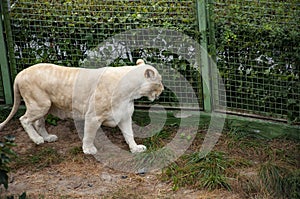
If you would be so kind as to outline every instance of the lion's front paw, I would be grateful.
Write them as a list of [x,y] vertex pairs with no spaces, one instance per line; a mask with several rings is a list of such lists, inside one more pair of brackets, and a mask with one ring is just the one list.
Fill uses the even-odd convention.
[[132,153],[138,153],[146,151],[147,147],[143,145],[136,145],[135,147],[130,149]]
[[51,135],[49,135],[43,139],[46,141],[49,142],[54,142],[59,138],[55,135],[49,134]]
[[97,153],[97,148],[94,146],[84,146],[82,147],[83,149],[84,154],[91,154],[92,155]]

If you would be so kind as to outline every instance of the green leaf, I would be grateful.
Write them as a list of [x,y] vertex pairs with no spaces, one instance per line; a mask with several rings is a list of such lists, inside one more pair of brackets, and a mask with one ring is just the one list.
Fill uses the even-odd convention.
[[26,192],[23,192],[19,197],[19,199],[26,199],[27,195],[26,197]]
[[3,170],[0,170],[0,186],[2,183],[7,190],[8,187],[8,178],[7,171]]

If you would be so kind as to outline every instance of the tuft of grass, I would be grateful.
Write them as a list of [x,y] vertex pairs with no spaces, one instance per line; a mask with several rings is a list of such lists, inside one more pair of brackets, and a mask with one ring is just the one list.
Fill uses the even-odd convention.
[[204,157],[198,152],[193,153],[185,156],[175,163],[174,163],[164,170],[163,175],[163,180],[171,180],[173,183],[173,190],[176,190],[181,187],[189,186],[200,189],[205,188],[209,190],[212,190],[220,188],[224,188],[228,190],[232,190],[228,182],[228,178],[226,175],[226,169],[230,167],[233,163],[226,157],[224,153],[216,151],[213,151]]
[[259,176],[262,183],[266,188],[271,195],[275,197],[288,198],[300,198],[300,170],[291,171],[285,167],[279,166],[274,163],[270,162],[265,162],[267,163],[262,164],[259,171]]
[[286,197],[287,198],[300,198],[300,169],[298,169],[291,172],[285,176],[284,176],[282,180],[283,182],[283,186],[284,194]]
[[256,198],[267,199],[271,198],[271,196],[269,192],[267,191],[265,187],[262,183],[258,178],[257,175],[251,176],[241,175],[243,176],[238,176],[237,181],[237,187],[239,188],[234,190],[234,191],[239,193],[242,198]]
[[35,165],[38,165],[38,168],[41,168],[46,167],[52,164],[60,163],[62,160],[62,158],[60,154],[54,149],[50,147],[47,147],[30,157],[30,162]]
[[170,149],[166,148],[162,148],[157,150],[152,148],[148,149],[145,152],[136,154],[135,156],[136,162],[136,166],[135,164],[136,169],[145,168],[151,169],[152,168],[156,169],[157,168],[162,168],[171,163],[175,158],[175,153]]
[[259,173],[258,173],[260,178],[262,182],[270,193],[276,195],[281,195],[283,192],[283,186],[282,176],[286,171],[286,169],[283,169],[283,168],[269,162],[266,162],[260,166]]

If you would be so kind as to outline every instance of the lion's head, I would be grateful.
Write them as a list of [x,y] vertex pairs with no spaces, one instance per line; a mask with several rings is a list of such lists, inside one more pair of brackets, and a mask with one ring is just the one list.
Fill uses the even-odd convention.
[[143,84],[142,84],[139,92],[141,96],[146,96],[151,101],[155,101],[153,100],[157,99],[164,89],[164,87],[162,83],[162,78],[161,76],[155,68],[149,65],[146,65],[143,60],[140,59],[136,62],[139,67],[143,67],[145,68],[144,75],[145,80]]

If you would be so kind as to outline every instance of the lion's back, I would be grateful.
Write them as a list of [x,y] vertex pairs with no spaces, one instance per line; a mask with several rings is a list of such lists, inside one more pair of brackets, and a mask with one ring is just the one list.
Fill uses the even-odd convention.
[[50,100],[52,104],[60,108],[65,108],[69,109],[71,108],[73,88],[77,77],[78,71],[76,68],[64,67],[52,64],[46,64],[37,64],[25,69],[18,74],[15,80],[15,84],[17,84],[20,92],[23,98],[27,98],[32,101],[35,100],[39,101],[42,100]]

